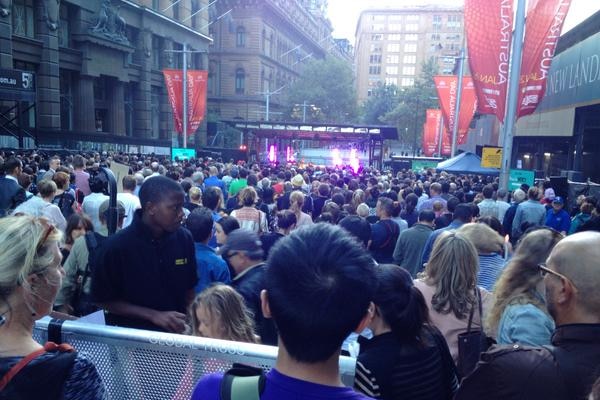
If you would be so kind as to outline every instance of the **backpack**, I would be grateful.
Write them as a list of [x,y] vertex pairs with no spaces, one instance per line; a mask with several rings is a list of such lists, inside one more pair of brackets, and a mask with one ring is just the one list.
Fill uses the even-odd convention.
[[221,382],[220,391],[220,400],[260,400],[260,397],[264,390],[266,378],[263,369],[238,363],[234,363],[232,367],[225,373]]
[[97,260],[99,247],[107,238],[95,232],[87,232],[85,235],[85,240],[88,253],[88,260],[84,270],[77,270],[76,277],[76,286],[74,295],[71,304],[73,308],[73,315],[78,316],[84,316],[99,310],[99,309],[91,300],[90,295],[84,292],[84,288],[88,280],[91,276]]

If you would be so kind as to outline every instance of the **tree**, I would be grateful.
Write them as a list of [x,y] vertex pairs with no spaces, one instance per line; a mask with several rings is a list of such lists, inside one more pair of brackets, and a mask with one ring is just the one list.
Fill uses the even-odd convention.
[[380,120],[385,123],[397,126],[401,142],[405,144],[410,144],[414,148],[418,148],[422,134],[422,129],[426,116],[426,109],[431,108],[438,108],[438,103],[437,94],[433,78],[438,72],[438,68],[433,58],[431,58],[422,64],[421,71],[413,86],[400,89],[398,93],[398,103],[395,108],[384,115]]
[[381,85],[374,90],[372,94],[363,104],[361,108],[361,121],[366,124],[373,125],[377,125],[383,122],[381,118],[392,110],[397,106],[399,101],[398,94],[399,91],[396,85]]
[[287,97],[284,103],[285,115],[292,120],[302,120],[302,111],[298,112],[298,108],[304,101],[315,106],[306,115],[306,120],[313,122],[350,123],[355,121],[357,114],[357,101],[353,73],[350,66],[340,59],[333,57],[328,57],[322,60],[312,60],[307,63],[296,81],[292,83],[287,91]]

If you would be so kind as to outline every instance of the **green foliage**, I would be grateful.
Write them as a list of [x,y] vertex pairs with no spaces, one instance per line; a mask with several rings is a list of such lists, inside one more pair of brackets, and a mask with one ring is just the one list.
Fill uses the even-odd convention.
[[375,125],[382,124],[382,117],[393,110],[397,105],[399,101],[398,95],[399,89],[394,85],[383,85],[376,88],[372,94],[363,104],[361,108],[361,120],[364,124]]
[[354,123],[357,116],[357,101],[353,73],[350,66],[343,61],[334,57],[328,57],[322,60],[311,60],[304,67],[299,78],[286,90],[287,97],[284,103],[284,119],[295,120],[302,120],[302,107],[298,107],[305,101],[315,107],[307,108],[306,121],[309,122]]
[[426,116],[426,109],[431,108],[439,108],[438,104],[437,94],[433,78],[438,73],[438,69],[433,58],[431,58],[422,64],[421,74],[415,81],[414,86],[399,89],[398,96],[398,102],[394,108],[379,118],[384,123],[397,126],[400,140],[402,143],[419,146],[422,133],[422,129]]

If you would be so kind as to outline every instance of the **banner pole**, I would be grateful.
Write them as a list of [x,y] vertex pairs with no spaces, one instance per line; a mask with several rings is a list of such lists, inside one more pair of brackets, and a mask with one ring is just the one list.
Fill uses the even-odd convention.
[[456,145],[458,133],[459,118],[460,114],[460,110],[462,98],[462,91],[464,70],[465,52],[465,47],[463,42],[463,46],[459,58],[458,84],[457,91],[457,98],[455,110],[454,122],[452,135],[451,152],[451,158],[455,156],[456,150]]
[[514,31],[513,48],[511,52],[511,57],[506,117],[504,126],[502,162],[500,176],[499,188],[508,190],[508,185],[512,155],[513,138],[516,119],[517,105],[522,57],[523,39],[523,34],[525,26],[525,14],[526,0],[518,0]]
[[438,157],[442,157],[442,152],[443,132],[443,116],[440,109],[438,116]]
[[182,117],[183,125],[183,148],[187,148],[187,136],[188,114],[187,83],[187,45],[184,41],[183,46],[183,91],[182,89],[183,97]]

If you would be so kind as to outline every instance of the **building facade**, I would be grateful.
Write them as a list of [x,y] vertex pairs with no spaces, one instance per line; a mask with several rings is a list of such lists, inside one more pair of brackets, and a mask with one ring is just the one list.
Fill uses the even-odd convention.
[[[25,135],[22,145],[28,145],[35,136],[38,145],[62,147],[74,149],[115,148],[127,151],[151,151],[160,148],[162,152],[172,144],[173,120],[161,70],[165,68],[182,68],[182,54],[173,51],[181,50],[185,42],[191,50],[199,51],[188,56],[188,68],[206,69],[208,47],[211,42],[208,32],[209,23],[208,0],[141,0],[137,1],[31,0],[14,0],[0,3],[0,69],[8,74],[11,70],[32,72],[35,77],[35,93],[31,99],[0,97],[0,142],[2,146],[14,145],[16,136]],[[202,135],[198,134],[196,140],[202,141]]]
[[285,117],[281,108],[287,86],[298,78],[307,60],[322,59],[329,55],[340,57],[351,63],[350,48],[348,42],[334,40],[331,35],[332,25],[325,15],[327,2],[323,0],[219,0],[216,4],[218,16],[228,13],[228,17],[220,19],[210,27],[210,35],[214,40],[209,49],[209,74],[208,103],[209,113],[213,119],[231,120],[235,119],[256,121],[263,120],[280,120]]
[[422,63],[433,57],[437,62],[441,74],[453,74],[455,62],[464,40],[463,7],[432,6],[428,5],[398,8],[371,9],[362,12],[357,23],[355,43],[355,64],[357,80],[357,91],[359,102],[366,100],[379,85],[387,84],[402,87],[412,86],[419,74]]

